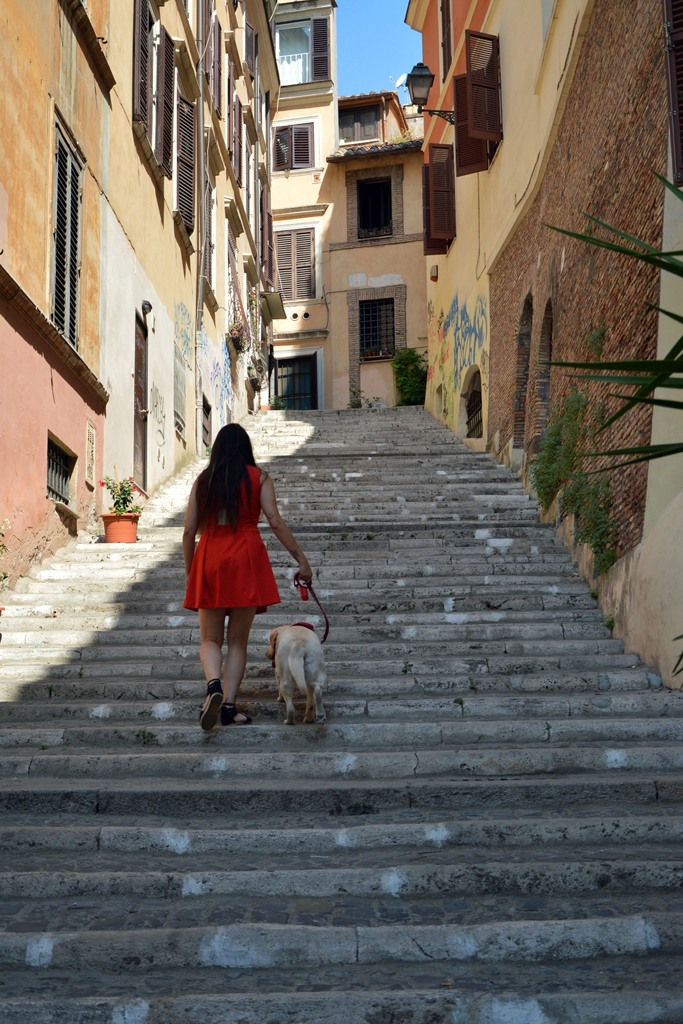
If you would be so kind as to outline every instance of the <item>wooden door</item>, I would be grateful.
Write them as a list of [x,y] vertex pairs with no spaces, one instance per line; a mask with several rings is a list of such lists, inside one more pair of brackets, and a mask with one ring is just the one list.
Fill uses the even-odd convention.
[[134,481],[144,492],[147,488],[147,399],[147,331],[141,320],[136,317],[135,344],[134,391]]

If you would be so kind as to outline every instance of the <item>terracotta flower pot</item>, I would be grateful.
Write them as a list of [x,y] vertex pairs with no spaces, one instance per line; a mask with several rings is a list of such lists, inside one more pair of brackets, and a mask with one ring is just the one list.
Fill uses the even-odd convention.
[[105,532],[105,543],[135,543],[137,539],[137,533],[138,521],[140,517],[140,513],[125,513],[118,515],[114,513],[102,514],[100,515],[103,521]]

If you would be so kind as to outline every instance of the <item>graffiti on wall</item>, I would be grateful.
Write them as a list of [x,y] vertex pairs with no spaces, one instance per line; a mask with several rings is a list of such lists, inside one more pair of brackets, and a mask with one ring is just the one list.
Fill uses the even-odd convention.
[[221,338],[218,349],[209,339],[205,332],[202,333],[203,369],[204,392],[211,404],[220,426],[225,426],[228,421],[228,412],[230,421],[234,418],[234,390],[232,386],[232,371],[231,358],[225,338]]
[[481,294],[472,295],[461,301],[457,291],[447,312],[441,309],[437,317],[432,300],[427,306],[429,347],[428,392],[432,400],[437,387],[441,387],[441,400],[444,413],[449,422],[454,423],[454,402],[468,368],[476,362],[482,371],[482,388],[484,384],[483,362],[488,338],[488,300]]
[[192,353],[193,349],[192,338],[192,318],[190,313],[185,304],[175,302],[174,330],[176,343],[180,349],[188,366],[192,365]]
[[160,391],[156,384],[153,382],[149,400],[149,409],[156,426],[156,438],[155,443],[157,447],[162,448],[165,446],[165,426],[166,422],[165,403],[164,395]]

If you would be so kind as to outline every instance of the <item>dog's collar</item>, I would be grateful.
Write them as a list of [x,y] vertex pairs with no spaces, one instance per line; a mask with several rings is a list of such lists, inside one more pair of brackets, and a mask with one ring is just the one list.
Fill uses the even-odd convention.
[[[298,622],[290,625],[295,626],[301,626],[309,629],[315,633],[315,628],[312,624],[305,622]],[[275,658],[277,642],[277,637],[276,635],[273,645],[273,655],[272,666],[275,670]]]

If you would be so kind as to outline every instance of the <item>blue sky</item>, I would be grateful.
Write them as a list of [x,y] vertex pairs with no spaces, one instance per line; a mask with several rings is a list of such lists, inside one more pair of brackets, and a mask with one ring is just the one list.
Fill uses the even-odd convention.
[[[393,88],[391,77],[397,80],[402,73],[408,73],[416,62],[421,59],[421,36],[403,23],[408,0],[338,0],[337,20],[338,42],[338,86],[339,96]],[[401,90],[402,103],[409,102],[408,93]]]

